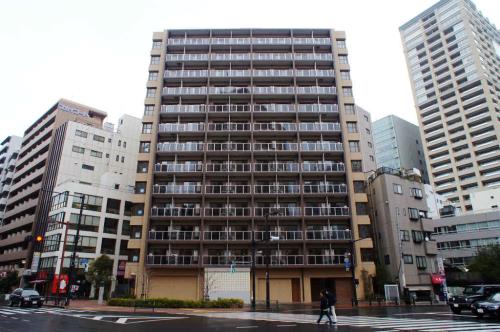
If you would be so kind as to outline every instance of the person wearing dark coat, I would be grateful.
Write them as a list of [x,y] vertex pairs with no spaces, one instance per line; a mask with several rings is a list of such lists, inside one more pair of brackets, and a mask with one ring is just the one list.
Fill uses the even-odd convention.
[[328,301],[329,309],[329,313],[332,318],[333,322],[333,323],[337,323],[337,318],[335,310],[335,305],[337,301],[336,296],[335,294],[327,289],[326,288],[325,293],[326,297]]
[[324,315],[328,318],[330,326],[331,325],[333,324],[329,311],[329,309],[328,300],[326,296],[323,292],[320,292],[320,313],[319,317],[317,321],[317,324],[321,324],[320,323]]

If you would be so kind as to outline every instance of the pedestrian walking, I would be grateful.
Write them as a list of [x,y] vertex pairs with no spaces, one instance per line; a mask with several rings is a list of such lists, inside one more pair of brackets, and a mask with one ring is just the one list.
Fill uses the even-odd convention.
[[320,313],[319,317],[317,321],[317,324],[320,324],[322,319],[324,315],[326,315],[329,321],[330,326],[331,325],[333,324],[329,311],[328,300],[324,292],[320,292]]
[[337,323],[337,318],[335,309],[335,305],[337,301],[335,293],[332,292],[327,289],[326,288],[325,293],[326,297],[328,301],[329,309],[329,313],[331,317],[334,324]]

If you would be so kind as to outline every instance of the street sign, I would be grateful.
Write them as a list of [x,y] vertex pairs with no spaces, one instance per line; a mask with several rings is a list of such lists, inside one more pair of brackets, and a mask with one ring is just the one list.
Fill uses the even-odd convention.
[[38,267],[40,260],[41,253],[39,252],[34,252],[33,255],[32,263],[31,267],[31,271],[33,272],[37,272],[38,271]]
[[349,271],[351,266],[351,263],[349,258],[347,257],[345,257],[344,262],[344,264],[346,271]]

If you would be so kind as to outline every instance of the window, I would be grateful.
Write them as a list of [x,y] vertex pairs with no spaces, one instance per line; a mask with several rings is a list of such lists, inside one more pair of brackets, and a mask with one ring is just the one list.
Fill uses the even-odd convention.
[[399,184],[397,184],[393,183],[393,192],[396,194],[402,195],[403,194],[403,190],[401,185]]
[[374,156],[373,155],[369,155],[369,157],[370,161],[374,162],[375,160],[374,161]]
[[96,141],[104,143],[105,141],[105,137],[98,135],[93,135],[93,140]]
[[357,193],[365,193],[365,182],[363,181],[353,181],[354,192]]
[[152,131],[152,123],[143,123],[142,129],[142,133],[145,134],[150,134]]
[[116,240],[114,239],[103,238],[102,240],[101,247],[101,254],[114,255],[115,251]]
[[119,184],[114,184],[114,188],[115,190],[119,190],[120,186]]
[[116,214],[120,214],[120,209],[121,201],[116,199],[108,198],[107,200],[106,207],[106,211],[107,213]]
[[81,168],[87,170],[94,171],[95,167],[90,165],[84,164],[83,163]]
[[102,203],[103,198],[98,196],[89,195],[87,194],[75,193],[75,195],[73,198],[72,207],[79,209],[83,198],[80,196],[83,195],[85,200],[84,203],[84,210],[98,211],[99,212],[101,211]]
[[118,228],[118,224],[119,220],[117,219],[109,218],[105,218],[104,226],[103,231],[104,233],[113,234],[117,234]]
[[412,230],[412,234],[413,242],[417,243],[421,243],[424,239],[423,233],[422,231],[418,231]]
[[370,122],[368,115],[364,114],[366,115],[363,115],[366,122]]
[[72,151],[77,153],[84,154],[85,150],[84,148],[77,146],[73,145],[72,150]]
[[335,41],[337,42],[337,47],[341,49],[345,49],[346,48],[346,44],[345,40],[339,40]]
[[368,215],[368,204],[363,202],[356,202],[356,214],[359,215]]
[[84,138],[87,138],[87,132],[80,130],[76,129],[75,133],[75,137],[76,136]]
[[[95,253],[96,248],[97,244],[97,237],[82,236],[80,235],[78,242],[78,251],[80,252],[91,253]],[[65,251],[73,251],[74,246],[75,242],[75,235],[69,234],[68,233]]]
[[125,140],[123,143],[123,148],[126,148],[126,144],[127,145]]
[[339,58],[339,63],[342,64],[348,64],[348,60],[347,56],[343,55],[340,55]]
[[145,105],[144,110],[144,114],[145,116],[149,116],[153,114],[154,110],[154,105]]
[[51,210],[55,210],[67,206],[68,196],[68,191],[65,191],[54,196],[52,200],[52,203]]
[[341,74],[341,79],[344,80],[348,80],[352,79],[350,77],[350,72],[348,71],[342,71],[340,72]]
[[419,220],[419,210],[415,208],[408,208],[408,215],[410,220]]
[[122,146],[121,145],[121,140],[118,140],[118,147]]
[[133,203],[129,201],[125,201],[124,214],[126,216],[131,216],[132,212]]
[[140,250],[141,249],[131,249],[129,250],[128,251],[128,255],[129,253],[128,260],[130,262],[139,262]]
[[122,235],[127,236],[131,235],[130,234],[130,221],[126,220],[123,220],[122,227]]
[[158,76],[158,72],[149,72],[148,80],[150,81],[154,81],[157,80]]
[[374,253],[373,249],[369,248],[361,248],[360,253],[361,251],[361,261],[364,262],[373,262],[374,260]]
[[372,238],[373,237],[371,225],[367,225],[361,224],[359,225],[358,226],[358,232],[361,239],[370,238]]
[[390,257],[389,255],[385,255],[384,257],[384,261],[385,265],[390,265]]
[[371,142],[367,142],[367,144],[369,148],[373,148],[373,144]]
[[124,163],[125,158],[123,155],[121,158],[121,163]]
[[411,188],[411,195],[416,198],[418,199],[422,199],[423,198],[423,194],[421,189],[417,188]]
[[371,135],[371,130],[367,128],[365,128],[366,132],[366,134]]
[[418,269],[423,270],[425,270],[427,268],[427,264],[426,257],[424,256],[415,256],[416,260],[416,264]]
[[115,157],[116,162],[119,162],[119,157],[121,156],[117,155],[116,154],[116,159]]
[[139,148],[139,152],[142,153],[149,153],[150,151],[150,144],[152,143],[148,142],[143,142],[145,141],[141,142],[140,143]]
[[152,47],[153,49],[157,49],[161,48],[162,42],[161,40],[154,40],[153,43]]
[[354,172],[362,172],[362,161],[360,160],[351,160],[351,170]]
[[347,128],[349,133],[357,133],[358,131],[357,122],[347,122]]
[[[96,216],[86,215],[82,215],[82,219],[80,225],[80,230],[84,231],[97,232],[98,232],[100,223],[100,217]],[[69,229],[76,229],[77,227],[79,215],[80,214],[72,213],[71,212],[69,224]]]
[[148,162],[146,161],[138,161],[137,166],[137,173],[147,173],[148,169]]
[[90,155],[97,158],[102,158],[102,154],[103,156],[102,152],[97,151],[93,150],[91,150]]
[[403,241],[408,242],[410,241],[410,237],[409,232],[408,230],[400,230],[400,240]]
[[352,89],[351,87],[344,87],[343,90],[343,95],[346,96],[351,97],[353,96]]
[[156,94],[156,88],[147,88],[147,93],[146,97],[149,98],[154,98]]
[[413,264],[413,257],[414,256],[410,255],[403,254],[403,260],[405,264]]
[[349,141],[349,148],[350,152],[360,152],[360,146],[359,141]]
[[160,57],[158,56],[151,56],[151,60],[150,64],[152,65],[156,65],[160,63]]
[[135,187],[135,193],[138,194],[144,194],[146,190],[146,182],[136,182]]
[[344,106],[346,114],[355,114],[356,112],[355,113],[355,108],[353,104],[345,104]]
[[120,243],[119,251],[119,255],[123,255],[124,256],[128,255],[128,240],[121,240]]

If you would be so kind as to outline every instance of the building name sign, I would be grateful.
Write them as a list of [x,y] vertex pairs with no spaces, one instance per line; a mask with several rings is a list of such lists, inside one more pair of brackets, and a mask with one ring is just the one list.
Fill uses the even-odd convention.
[[58,103],[58,109],[62,111],[74,114],[80,116],[85,117],[89,117],[89,114],[76,109],[66,105],[60,103],[59,105]]

